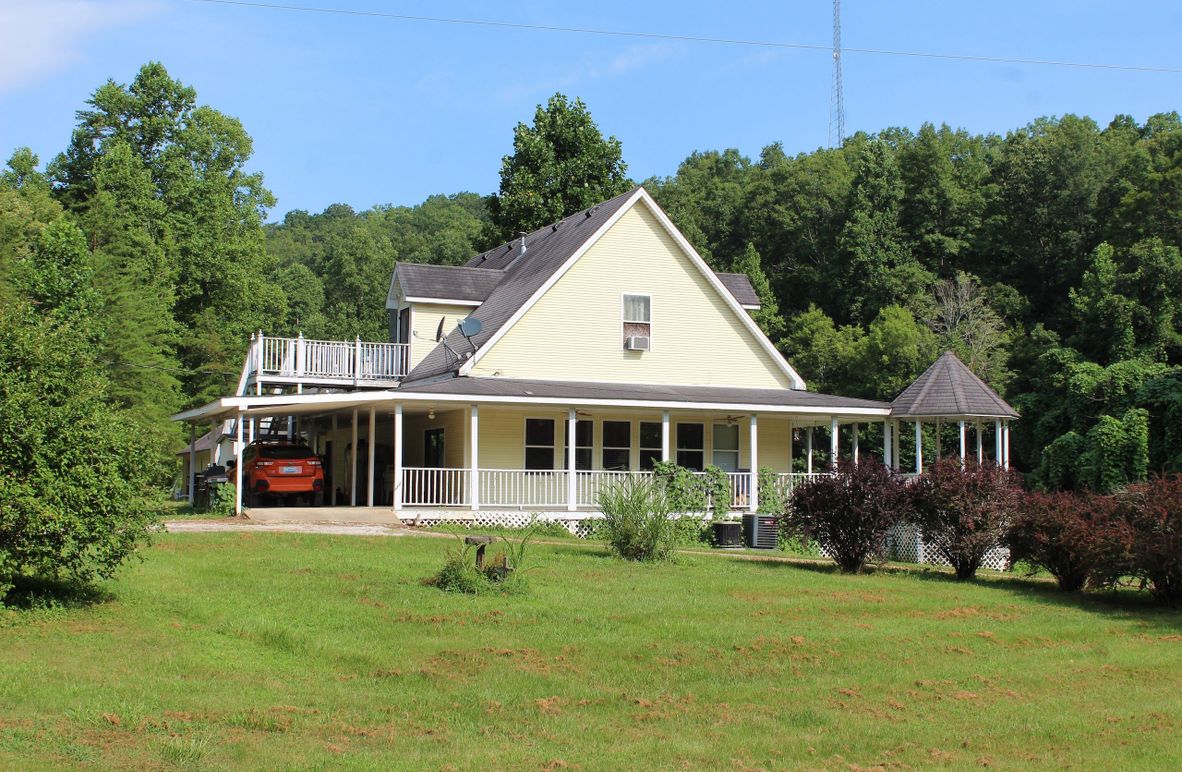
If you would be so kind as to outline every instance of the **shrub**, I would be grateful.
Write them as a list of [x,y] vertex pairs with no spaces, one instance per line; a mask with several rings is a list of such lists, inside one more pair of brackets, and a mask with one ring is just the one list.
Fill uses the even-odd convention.
[[598,504],[604,516],[598,532],[613,553],[622,558],[643,561],[662,561],[672,558],[678,540],[679,526],[670,516],[672,510],[667,489],[658,482],[640,478],[629,478],[605,488],[598,496]]
[[806,544],[815,540],[845,573],[860,573],[870,558],[883,555],[888,532],[905,520],[907,499],[902,481],[883,465],[876,463],[855,464],[842,461],[833,475],[818,477],[794,487],[787,511],[781,518],[781,526],[787,539],[798,538]]
[[953,458],[938,462],[909,487],[912,506],[924,540],[933,546],[953,567],[958,579],[972,579],[990,550],[1001,545],[1021,493],[1015,474],[994,464],[979,464],[969,459],[962,469],[960,460]]
[[524,529],[524,534],[516,540],[501,536],[500,548],[485,556],[483,568],[479,569],[475,566],[474,545],[467,544],[462,533],[456,533],[457,543],[447,550],[442,570],[424,582],[445,591],[469,594],[482,594],[490,592],[521,592],[526,589],[525,574],[527,567],[528,544],[537,529],[536,524]]
[[772,468],[764,466],[758,470],[758,511],[762,514],[783,514],[787,508],[787,500],[783,490],[780,486],[778,474]]
[[685,513],[697,513],[706,511],[708,504],[708,490],[704,479],[671,461],[659,461],[654,464],[654,479],[663,491],[667,501],[670,512]]
[[1130,533],[1128,525],[1118,514],[1116,501],[1113,497],[1090,493],[1059,492],[1055,493],[1031,493],[1022,497],[1005,541],[1011,552],[1011,561],[1024,561],[1053,575],[1062,591],[1078,591],[1087,584],[1096,585],[1108,584],[1128,572]]
[[1175,474],[1167,476],[1157,476],[1146,482],[1129,486],[1119,498],[1120,511],[1131,529],[1131,572],[1146,582],[1157,600],[1163,604],[1176,605],[1182,602],[1182,475]]

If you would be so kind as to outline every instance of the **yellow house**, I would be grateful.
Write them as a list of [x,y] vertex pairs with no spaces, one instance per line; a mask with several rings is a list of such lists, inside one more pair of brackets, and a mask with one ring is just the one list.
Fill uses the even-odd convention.
[[238,394],[175,416],[194,425],[229,420],[224,458],[235,458],[255,436],[299,435],[324,459],[331,504],[383,508],[398,517],[437,521],[447,513],[509,523],[529,512],[569,522],[594,515],[597,492],[626,475],[648,475],[657,461],[671,461],[696,472],[718,466],[730,480],[732,509],[757,510],[760,480],[785,488],[801,476],[825,471],[814,458],[813,429],[824,427],[826,466],[842,452],[857,457],[859,425],[882,422],[884,442],[877,455],[897,467],[898,434],[889,403],[813,393],[750,317],[760,303],[746,276],[713,272],[644,189],[640,187],[474,257],[463,267],[396,263],[389,290],[390,342],[253,338]]

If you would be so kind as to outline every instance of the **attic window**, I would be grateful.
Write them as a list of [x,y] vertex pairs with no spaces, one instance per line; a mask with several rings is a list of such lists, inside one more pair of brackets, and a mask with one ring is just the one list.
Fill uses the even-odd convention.
[[623,322],[623,341],[625,348],[629,348],[629,339],[644,338],[644,349],[648,349],[648,342],[651,338],[651,299],[650,295],[632,294],[624,294],[622,318]]

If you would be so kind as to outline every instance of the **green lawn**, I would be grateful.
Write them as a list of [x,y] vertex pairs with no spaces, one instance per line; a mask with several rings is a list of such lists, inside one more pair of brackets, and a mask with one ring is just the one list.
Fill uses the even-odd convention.
[[582,544],[537,545],[528,596],[449,596],[419,582],[440,565],[446,539],[220,533],[166,536],[108,587],[109,600],[80,608],[0,613],[0,768],[113,765],[138,767],[585,768],[968,766],[1178,767],[1182,760],[1182,614],[1155,610],[1138,595],[1120,599],[1063,597],[1044,585],[1008,579],[959,584],[937,574],[882,573],[850,578],[815,568],[696,554],[664,567],[625,564]]

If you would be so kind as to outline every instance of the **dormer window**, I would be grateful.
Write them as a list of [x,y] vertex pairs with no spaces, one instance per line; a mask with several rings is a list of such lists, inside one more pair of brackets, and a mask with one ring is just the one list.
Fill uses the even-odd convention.
[[642,294],[624,294],[622,303],[623,311],[623,345],[626,350],[639,351],[646,351],[650,349],[651,333],[651,296]]

